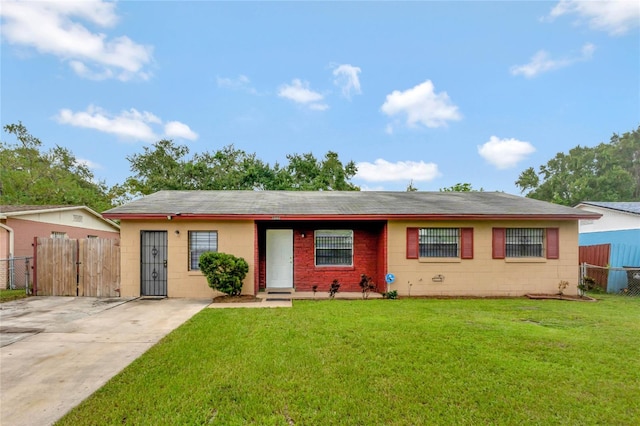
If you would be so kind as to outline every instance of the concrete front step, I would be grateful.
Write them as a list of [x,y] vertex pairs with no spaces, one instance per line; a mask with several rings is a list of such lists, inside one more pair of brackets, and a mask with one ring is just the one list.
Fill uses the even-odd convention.
[[296,290],[292,288],[266,288],[262,296],[261,297],[267,302],[284,302],[291,301]]

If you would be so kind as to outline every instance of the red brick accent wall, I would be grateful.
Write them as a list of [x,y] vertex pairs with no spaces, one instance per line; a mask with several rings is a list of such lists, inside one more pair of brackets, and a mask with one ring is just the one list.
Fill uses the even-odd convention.
[[[341,284],[340,291],[349,292],[359,292],[360,275],[364,273],[372,277],[375,283],[380,287],[382,277],[379,276],[380,264],[380,255],[379,251],[381,236],[381,230],[377,227],[373,229],[354,229],[353,266],[340,267],[336,266],[315,266],[314,245],[314,234],[313,229],[295,229],[294,234],[294,286],[297,291],[311,291],[313,285],[318,285],[317,291],[328,291],[331,283],[336,278]],[[321,229],[337,229],[331,226],[325,226]],[[304,232],[305,238],[301,238]]]

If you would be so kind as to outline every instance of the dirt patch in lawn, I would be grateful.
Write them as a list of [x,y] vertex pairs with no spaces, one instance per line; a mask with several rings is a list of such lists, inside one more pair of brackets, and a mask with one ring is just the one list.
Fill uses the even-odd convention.
[[222,295],[224,296],[219,296],[213,299],[213,303],[241,303],[260,302],[263,300],[252,295],[246,295],[234,296]]
[[548,294],[527,294],[526,296],[530,299],[546,299],[559,300],[578,301],[591,302],[595,302],[598,300],[585,295],[581,296],[577,295],[570,295]]

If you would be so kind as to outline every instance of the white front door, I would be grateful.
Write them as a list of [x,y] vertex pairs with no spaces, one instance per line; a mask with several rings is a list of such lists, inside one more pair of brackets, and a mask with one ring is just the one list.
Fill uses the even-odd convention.
[[293,230],[289,229],[268,229],[266,232],[266,288],[293,288]]

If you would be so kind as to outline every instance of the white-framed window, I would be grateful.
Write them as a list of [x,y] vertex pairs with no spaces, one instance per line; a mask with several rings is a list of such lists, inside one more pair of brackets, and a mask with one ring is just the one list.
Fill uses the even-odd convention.
[[544,257],[544,240],[545,230],[542,228],[507,228],[505,236],[505,257]]
[[199,259],[202,254],[209,251],[217,252],[218,248],[218,235],[217,231],[189,231],[188,233],[189,255],[189,270],[199,270]]
[[352,266],[353,262],[353,230],[318,230],[314,232],[315,242],[315,266]]
[[460,228],[421,228],[419,231],[419,257],[450,257],[455,258],[460,256]]
[[51,238],[58,238],[62,239],[67,238],[67,234],[66,232],[52,231],[51,234]]

